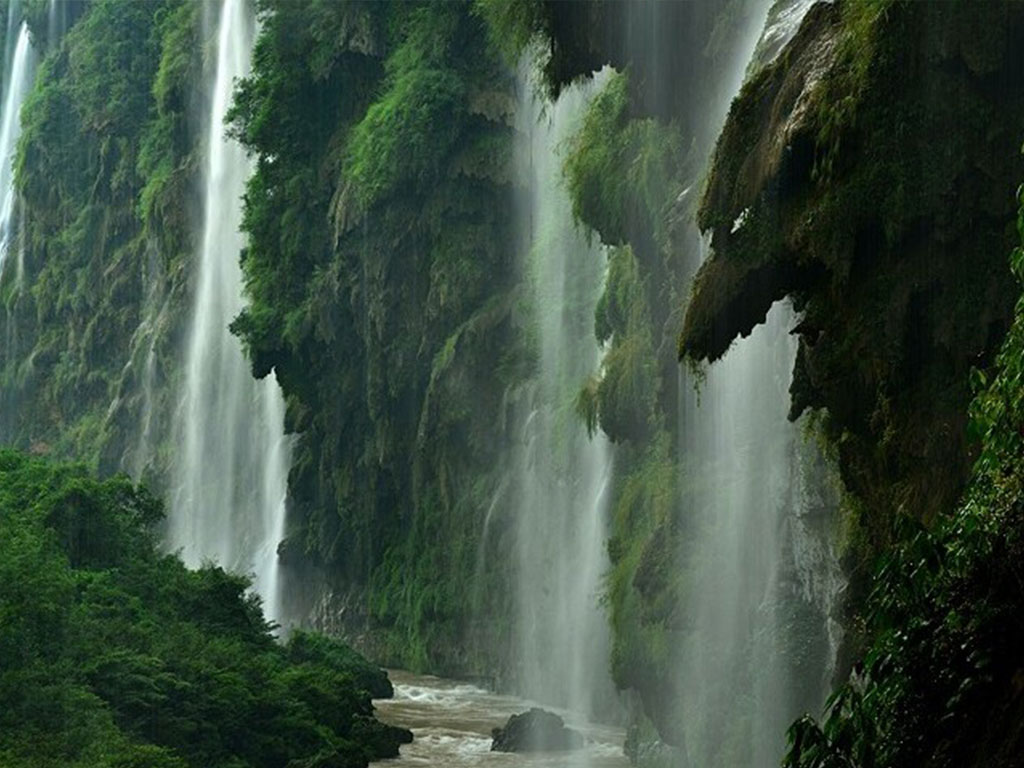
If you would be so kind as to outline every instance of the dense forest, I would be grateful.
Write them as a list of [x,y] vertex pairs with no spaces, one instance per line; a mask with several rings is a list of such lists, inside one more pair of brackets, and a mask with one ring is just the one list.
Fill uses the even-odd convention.
[[1024,4],[995,0],[3,0],[0,99],[0,661],[0,766],[341,768],[393,757],[426,765],[483,764],[508,707],[546,706],[585,735],[565,763],[519,755],[506,765],[640,766],[650,768],[1024,767],[1024,427]]
[[394,756],[408,733],[373,720],[370,696],[389,697],[392,688],[385,674],[339,642],[298,631],[283,645],[276,642],[262,614],[258,597],[245,593],[247,581],[215,566],[190,571],[176,558],[157,551],[152,531],[162,514],[160,502],[122,477],[98,482],[83,466],[54,464],[7,451],[0,455],[3,567],[3,665],[0,675],[4,704],[0,757],[5,765],[145,766],[250,765],[358,766],[373,758]]

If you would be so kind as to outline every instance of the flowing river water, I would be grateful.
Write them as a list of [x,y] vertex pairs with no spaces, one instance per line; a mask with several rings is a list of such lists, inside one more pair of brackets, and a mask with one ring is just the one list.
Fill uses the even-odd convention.
[[574,752],[521,754],[491,752],[491,729],[505,724],[510,716],[530,709],[535,703],[511,696],[499,695],[470,684],[395,670],[388,672],[395,689],[395,698],[375,701],[378,716],[383,722],[412,729],[414,742],[401,747],[401,758],[372,763],[381,766],[424,766],[428,767],[489,766],[498,768],[626,768],[628,761],[621,748],[626,734],[622,729],[585,722],[566,711],[545,707],[563,717],[567,726],[583,733],[587,742],[584,749]]

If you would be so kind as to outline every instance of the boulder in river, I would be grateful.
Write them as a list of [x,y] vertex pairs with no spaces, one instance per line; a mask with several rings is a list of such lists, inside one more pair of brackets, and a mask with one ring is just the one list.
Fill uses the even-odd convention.
[[582,748],[585,742],[581,734],[565,727],[564,721],[556,714],[537,708],[533,708],[527,712],[511,716],[504,728],[493,728],[492,733],[493,740],[491,751],[514,752],[567,751]]

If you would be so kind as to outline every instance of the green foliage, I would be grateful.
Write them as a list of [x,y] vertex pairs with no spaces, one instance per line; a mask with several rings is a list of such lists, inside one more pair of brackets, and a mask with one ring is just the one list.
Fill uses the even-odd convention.
[[455,146],[466,108],[466,74],[450,66],[446,60],[459,53],[452,48],[459,42],[459,30],[465,10],[457,4],[447,4],[441,8],[422,7],[415,10],[407,21],[407,36],[385,62],[386,76],[381,93],[352,132],[349,142],[349,160],[343,172],[347,182],[352,185],[362,208],[368,208],[386,196],[421,192],[436,182]]
[[479,14],[486,20],[490,39],[494,47],[500,51],[509,65],[515,65],[524,51],[533,43],[538,43],[547,36],[547,18],[543,0],[475,0],[475,12]]
[[661,385],[658,375],[652,323],[645,278],[631,248],[627,246],[613,249],[609,253],[609,268],[604,291],[596,309],[595,330],[600,341],[609,343],[609,350],[604,359],[602,374],[597,387],[597,406],[603,431],[615,440],[629,439],[639,446],[656,430],[658,423],[656,401]]
[[598,392],[600,381],[597,377],[591,377],[580,389],[575,402],[575,408],[577,415],[585,424],[589,437],[593,438],[598,428],[599,415]]
[[200,75],[199,62],[195,52],[201,43],[199,39],[199,7],[188,2],[175,7],[167,8],[157,15],[156,22],[162,33],[162,49],[159,64],[151,88],[156,115],[142,133],[137,162],[139,176],[146,181],[139,198],[140,214],[151,236],[163,237],[166,256],[171,256],[185,244],[180,239],[188,224],[181,202],[194,175],[190,155],[193,139],[185,116],[193,109],[198,90],[193,85]]
[[619,479],[608,546],[612,569],[608,579],[607,598],[613,632],[612,671],[618,686],[642,691],[661,727],[680,715],[674,709],[675,699],[672,676],[664,672],[671,667],[673,649],[679,641],[676,607],[679,603],[681,571],[675,554],[680,550],[679,521],[675,516],[679,498],[678,469],[667,440],[663,435],[642,453],[620,449],[619,456],[627,460],[630,470]]
[[476,537],[498,482],[502,397],[529,369],[519,345],[511,221],[512,78],[488,48],[486,28],[468,2],[434,3],[265,0],[259,4],[261,25],[251,76],[239,84],[231,115],[232,129],[256,158],[257,170],[246,191],[244,227],[251,243],[242,260],[250,305],[231,326],[246,344],[257,376],[274,369],[287,397],[289,428],[300,434],[290,484],[295,511],[286,548],[330,571],[348,589],[362,590],[383,658],[415,668],[465,668],[465,659],[455,659],[472,610],[463,597],[477,563]]
[[842,141],[852,128],[869,82],[868,70],[877,54],[876,39],[879,26],[879,19],[896,0],[860,0],[842,4],[843,32],[838,42],[839,50],[837,57],[843,64],[836,68],[837,75],[825,81],[823,91],[816,103],[818,112],[815,163],[812,174],[819,182],[826,182],[832,174],[840,152]]
[[617,442],[628,440],[639,446],[653,438],[675,409],[662,401],[673,388],[665,385],[664,376],[673,372],[659,366],[659,349],[673,295],[670,287],[681,279],[679,258],[669,241],[668,214],[684,178],[691,172],[678,128],[650,118],[636,118],[630,107],[629,76],[615,73],[589,106],[581,129],[568,143],[564,170],[576,219],[600,235],[602,242],[611,245],[605,289],[594,314],[596,339],[608,347],[599,379],[577,399],[581,414],[592,419],[595,413],[603,431]]
[[392,694],[386,675],[341,644],[323,637],[296,632],[284,646],[276,643],[246,580],[213,567],[190,572],[178,559],[157,553],[152,530],[163,514],[156,499],[121,477],[99,482],[80,466],[53,464],[9,451],[0,453],[0,699],[0,753],[5,765],[38,768],[49,766],[274,767],[315,759],[336,766],[365,766],[369,760],[394,755],[405,733],[374,721],[370,697]]
[[656,241],[664,243],[667,207],[674,199],[679,183],[687,170],[681,136],[673,125],[665,125],[652,118],[640,119],[631,116],[629,106],[628,75],[615,73],[589,107],[583,126],[570,143],[565,169],[575,217],[595,229],[606,244],[621,245],[641,237],[640,232],[652,233]]
[[[975,371],[972,377],[975,396],[970,408],[971,430],[981,446],[971,482],[960,508],[930,529],[908,518],[897,519],[891,534],[893,545],[879,557],[867,614],[870,645],[850,679],[833,694],[821,724],[808,716],[792,725],[786,767],[795,768],[1010,765],[1024,743],[1019,728],[1019,651],[1024,643],[1024,627],[1019,620],[1024,542],[1024,445],[1019,424],[1024,423],[1021,373],[1024,368],[1024,297],[1016,305],[1015,320],[990,373]],[[1010,258],[1014,273],[1021,281],[1024,251],[1017,247]],[[1024,239],[1024,198],[1021,194],[1017,229]]]
[[453,132],[464,97],[459,82],[448,73],[418,68],[395,77],[385,99],[375,103],[358,126],[352,138],[350,164],[346,171],[363,206],[369,206],[390,193],[421,190],[435,182],[443,168],[442,161],[451,152],[456,137]]

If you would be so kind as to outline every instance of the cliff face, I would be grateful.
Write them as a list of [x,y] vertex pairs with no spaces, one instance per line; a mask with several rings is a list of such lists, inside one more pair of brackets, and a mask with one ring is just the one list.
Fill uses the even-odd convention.
[[[405,667],[465,673],[495,664],[506,649],[507,581],[500,564],[481,576],[484,605],[472,606],[467,587],[474,578],[485,513],[500,486],[505,394],[529,373],[530,357],[516,330],[524,321],[515,264],[512,167],[514,79],[489,48],[485,26],[468,3],[262,2],[263,29],[255,51],[253,71],[237,91],[233,128],[257,161],[246,199],[247,252],[242,260],[251,304],[232,327],[246,343],[258,377],[275,369],[287,399],[287,428],[298,435],[290,480],[292,510],[283,556],[297,589],[288,601],[300,606],[314,584],[323,585],[322,599],[297,611],[312,610],[325,625],[362,637],[380,659]],[[472,609],[478,609],[486,642],[470,641]]]
[[[680,606],[689,575],[678,559],[688,540],[692,475],[684,475],[685,403],[692,383],[679,371],[675,346],[692,361],[715,360],[787,296],[801,314],[791,416],[818,410],[858,514],[858,566],[894,541],[898,511],[930,521],[955,508],[974,455],[966,432],[971,368],[986,368],[1006,331],[1018,291],[1009,274],[1014,189],[1024,175],[1019,149],[1024,121],[1024,14],[1019,3],[838,2],[813,6],[795,38],[744,86],[720,137],[697,217],[713,248],[688,299],[684,294],[703,248],[692,223],[706,158],[718,126],[729,51],[746,33],[756,3],[489,2],[432,4],[259,0],[262,28],[252,76],[239,85],[231,126],[257,164],[247,195],[245,271],[251,306],[235,322],[259,376],[275,370],[288,398],[288,428],[296,437],[289,529],[281,554],[294,583],[322,586],[316,605],[303,605],[322,626],[359,639],[378,659],[439,672],[491,671],[510,656],[509,526],[495,521],[490,531],[493,568],[479,568],[489,510],[504,499],[501,460],[517,390],[535,374],[536,352],[512,224],[515,81],[491,43],[523,21],[548,44],[546,83],[553,92],[609,63],[618,68],[567,145],[565,175],[576,218],[609,245],[606,283],[593,327],[606,352],[599,375],[580,385],[578,414],[617,444],[609,520],[607,605],[615,635],[612,663],[618,685],[639,690],[643,709],[664,738],[678,742],[685,717],[673,649],[691,628]],[[105,472],[126,469],[160,482],[166,472],[191,263],[199,131],[191,119],[206,39],[198,3],[98,1],[74,6],[74,24],[63,39],[46,42],[44,2],[30,5],[46,56],[26,108],[18,174],[24,277],[1,283],[0,435],[22,446],[80,458]]]
[[164,1],[144,4],[107,2],[61,4],[71,30],[51,40],[46,3],[30,3],[25,10],[40,64],[21,115],[22,131],[16,166],[17,208],[12,244],[21,269],[5,269],[0,285],[2,344],[0,351],[0,437],[9,444],[84,461],[105,473],[127,471],[162,486],[168,467],[166,439],[173,412],[179,338],[187,309],[188,263],[191,252],[196,151],[200,142],[193,118],[194,82],[201,77],[203,38],[200,7],[186,2]]
[[713,253],[698,273],[680,342],[680,355],[701,361],[719,358],[736,336],[749,334],[775,301],[789,295],[803,317],[794,331],[801,338],[792,387],[792,418],[809,408],[825,409],[825,430],[837,447],[845,485],[864,506],[864,521],[875,544],[885,542],[885,523],[897,509],[928,520],[952,507],[962,490],[971,459],[965,424],[969,369],[987,365],[1007,328],[1015,294],[1004,256],[1013,245],[1013,192],[1023,173],[1019,150],[1024,103],[1019,89],[1024,15],[1014,3],[817,4],[787,51],[743,87],[721,136],[699,214],[700,228],[710,233]]
[[[1024,447],[1021,377],[1024,372],[1024,301],[1018,299],[1012,324],[992,368],[972,374],[975,396],[970,407],[970,431],[978,438],[979,454],[961,504],[926,527],[906,517],[896,525],[894,539],[878,557],[870,595],[862,604],[867,647],[850,678],[839,686],[820,722],[805,716],[790,729],[791,749],[784,764],[789,768],[824,768],[835,765],[921,766],[952,768],[959,766],[996,766],[1010,768],[1022,765],[1022,683],[1021,564],[1024,556],[1022,478]],[[1024,248],[1016,247],[1008,260],[1018,286],[1024,284]],[[1024,235],[1024,210],[1017,217],[1018,232]]]

